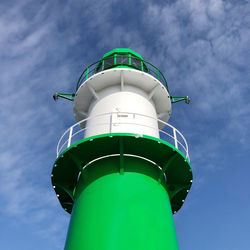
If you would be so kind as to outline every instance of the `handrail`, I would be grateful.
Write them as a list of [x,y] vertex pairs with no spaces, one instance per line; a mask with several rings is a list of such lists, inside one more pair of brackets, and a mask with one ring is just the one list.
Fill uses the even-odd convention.
[[[87,121],[92,120],[105,116],[110,117],[109,122],[95,124],[94,126],[100,126],[107,125],[112,128],[112,125],[117,124],[121,125],[122,124],[130,124],[136,126],[140,126],[145,127],[156,130],[159,132],[160,139],[164,140],[171,144],[176,148],[182,151],[178,146],[180,145],[184,152],[183,152],[188,160],[190,161],[187,142],[185,138],[178,129],[171,125],[159,119],[150,116],[137,113],[127,112],[109,112],[86,118],[76,123],[66,130],[60,138],[57,145],[57,157],[67,148],[76,142],[84,138],[84,133],[89,127],[86,126]],[[157,127],[149,126],[142,123],[128,122],[112,121],[112,116],[115,114],[128,114],[130,115],[149,118],[159,123],[164,125],[164,129],[160,129]],[[75,136],[79,134],[81,131],[83,134],[79,140],[74,141],[71,139],[75,139]],[[172,133],[164,131],[165,128],[170,128]],[[179,141],[177,135],[181,137],[183,143]],[[75,126],[79,129],[74,132]],[[163,138],[162,134],[167,137],[168,138]],[[171,139],[174,140],[174,145],[171,141]],[[109,132],[112,133],[112,131]]]
[[[140,58],[129,55],[114,55],[97,61],[89,65],[82,73],[77,81],[76,90],[76,92],[81,85],[81,84],[91,76],[102,71],[119,66],[127,66],[150,74],[159,80],[167,89],[168,91],[168,87],[167,80],[159,69],[151,63]],[[128,62],[125,61],[117,62],[117,58],[128,59]],[[107,67],[105,67],[105,61],[109,60],[113,58],[113,62],[109,62]],[[138,64],[136,63],[139,62]]]

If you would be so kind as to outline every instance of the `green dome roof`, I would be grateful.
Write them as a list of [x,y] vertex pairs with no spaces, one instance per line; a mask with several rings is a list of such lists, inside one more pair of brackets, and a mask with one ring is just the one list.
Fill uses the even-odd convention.
[[137,53],[130,49],[126,48],[118,48],[111,50],[112,51],[105,53],[107,54],[104,54],[102,58],[110,57],[111,55],[116,54],[130,54],[135,57],[137,57],[141,59],[143,59],[141,55]]

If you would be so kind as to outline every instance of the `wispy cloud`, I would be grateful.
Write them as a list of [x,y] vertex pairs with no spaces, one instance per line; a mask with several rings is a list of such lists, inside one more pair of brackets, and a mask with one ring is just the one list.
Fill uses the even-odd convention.
[[[1,90],[0,111],[1,121],[0,125],[1,131],[0,179],[1,213],[10,217],[15,217],[20,225],[33,224],[38,233],[44,231],[40,234],[46,238],[58,238],[58,235],[65,235],[68,218],[64,216],[55,217],[51,210],[59,209],[58,203],[50,186],[50,170],[55,156],[54,149],[58,135],[57,131],[63,128],[64,121],[60,119],[61,111],[50,107],[53,88],[52,83],[59,88],[59,84],[65,87],[69,84],[70,66],[66,67],[67,59],[60,63],[53,65],[53,71],[48,66],[57,60],[53,56],[54,50],[59,43],[53,33],[57,29],[52,21],[53,15],[47,13],[49,7],[47,3],[41,4],[34,12],[31,16],[25,15],[32,12],[32,1],[23,1],[8,9],[0,18],[0,56]],[[52,223],[41,223],[45,220]],[[43,232],[51,232],[50,235]]]

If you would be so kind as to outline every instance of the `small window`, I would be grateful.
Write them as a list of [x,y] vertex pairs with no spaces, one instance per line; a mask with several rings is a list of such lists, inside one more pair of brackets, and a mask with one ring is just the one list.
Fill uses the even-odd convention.
[[114,64],[114,57],[110,58],[104,59],[104,70],[113,66]]
[[116,64],[121,65],[129,65],[129,55],[122,55],[124,56],[120,55],[117,55],[116,58]]
[[131,58],[131,65],[140,70],[141,70],[141,61],[136,58]]

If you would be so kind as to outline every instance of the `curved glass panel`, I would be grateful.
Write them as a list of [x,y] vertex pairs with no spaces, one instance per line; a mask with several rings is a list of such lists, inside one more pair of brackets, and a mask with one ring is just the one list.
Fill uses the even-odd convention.
[[114,57],[110,58],[108,58],[103,60],[103,70],[107,69],[113,66],[114,66]]
[[140,70],[142,70],[142,68],[141,61],[139,59],[135,58],[131,58],[131,65]]
[[117,55],[116,58],[116,65],[129,65],[129,56],[128,55],[120,56],[122,55]]

